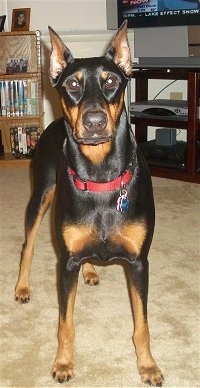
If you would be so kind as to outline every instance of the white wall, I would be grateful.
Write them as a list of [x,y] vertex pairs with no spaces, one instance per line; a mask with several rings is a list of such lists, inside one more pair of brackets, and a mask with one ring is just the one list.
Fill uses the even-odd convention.
[[7,6],[7,28],[10,29],[12,18],[12,10],[18,8],[31,8],[30,23],[30,30],[41,30],[42,54],[43,88],[44,92],[44,125],[45,127],[55,118],[62,114],[60,107],[59,99],[56,92],[51,86],[48,75],[49,60],[50,44],[48,30],[48,24],[57,32],[72,52],[75,57],[86,57],[103,55],[109,42],[115,32],[106,30],[106,0],[16,0],[0,0],[4,2]]
[[101,29],[106,29],[106,0],[7,0],[9,27],[11,24],[12,9],[17,8],[31,8],[31,15],[30,30],[40,29],[44,34],[47,30],[48,25],[50,25],[57,31],[76,30],[80,30],[84,29],[88,30]]
[[[40,30],[42,34],[42,55],[43,77],[44,99],[44,122],[45,126],[61,114],[59,100],[55,90],[51,86],[48,77],[49,54],[50,46],[48,32],[48,24],[56,30],[73,53],[75,57],[97,56],[103,54],[114,33],[113,31],[106,31],[106,0],[0,0],[0,15],[6,14],[7,16],[5,28],[10,31],[12,16],[12,10],[18,8],[31,8],[30,26],[30,30]],[[179,81],[166,89],[160,94],[159,98],[169,98],[171,91],[179,91],[183,93],[183,98],[186,99],[186,83],[183,81]],[[150,81],[149,98],[153,98],[169,81],[154,80]],[[130,46],[133,50],[133,31],[131,30],[129,33]],[[150,138],[155,135],[153,131],[150,131]],[[134,100],[134,88],[132,85],[132,94]]]

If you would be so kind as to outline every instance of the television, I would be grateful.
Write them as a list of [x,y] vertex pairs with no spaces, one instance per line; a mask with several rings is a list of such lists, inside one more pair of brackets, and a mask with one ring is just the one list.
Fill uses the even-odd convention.
[[154,27],[168,26],[189,25],[196,25],[200,24],[200,0],[117,0],[118,14],[118,27],[122,24],[125,19],[127,19],[129,28]]
[[128,28],[134,30],[134,58],[133,62],[140,67],[166,67],[166,66],[183,68],[188,67],[200,68],[200,0],[107,0],[107,29],[117,29],[122,24],[124,20],[128,20]]

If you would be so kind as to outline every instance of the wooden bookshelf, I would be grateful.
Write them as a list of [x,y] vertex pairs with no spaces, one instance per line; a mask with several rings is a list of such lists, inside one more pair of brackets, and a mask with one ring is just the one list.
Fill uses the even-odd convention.
[[[19,127],[24,128],[24,132],[29,131],[33,127],[39,128],[39,133],[43,132],[43,109],[41,77],[41,64],[40,41],[40,31],[26,31],[24,32],[0,32],[0,88],[6,88],[6,92],[0,89],[0,128],[2,137],[2,141],[4,149],[4,155],[0,157],[0,167],[23,166],[29,166],[31,162],[25,154],[16,159],[13,155],[11,143],[10,128],[15,128],[16,132]],[[27,87],[31,92],[35,89],[34,95],[27,99]],[[14,100],[13,106],[13,97],[17,94],[17,98],[22,98],[22,102]],[[11,96],[13,85],[15,86],[14,94]],[[19,110],[16,108],[18,103]],[[24,153],[27,151],[23,150]]]
[[4,153],[4,155],[2,156],[0,156],[0,167],[10,167],[8,168],[17,167],[30,167],[32,164],[32,159],[28,158],[21,158],[19,159],[12,157],[11,153]]

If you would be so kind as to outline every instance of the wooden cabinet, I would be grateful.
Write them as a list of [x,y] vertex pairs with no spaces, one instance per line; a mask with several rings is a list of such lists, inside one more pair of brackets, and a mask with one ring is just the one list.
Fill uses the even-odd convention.
[[168,178],[200,183],[200,132],[199,109],[200,85],[200,69],[179,69],[173,68],[169,69],[157,68],[153,68],[149,69],[137,69],[132,71],[132,78],[135,79],[135,101],[138,102],[148,100],[148,80],[153,79],[178,80],[187,80],[188,115],[185,119],[171,116],[167,117],[158,116],[142,115],[137,116],[130,114],[130,122],[135,125],[135,136],[138,144],[143,143],[147,141],[147,132],[149,126],[183,129],[187,130],[186,153],[186,161],[183,167],[175,166],[170,167],[163,164],[159,166],[159,161],[153,165],[149,162],[148,163],[152,175]]
[[33,153],[34,147],[40,134],[43,130],[43,109],[42,98],[41,75],[40,31],[32,32],[0,32],[0,126],[4,155],[0,155],[0,167],[9,166],[18,166],[29,165],[31,160],[31,152]]

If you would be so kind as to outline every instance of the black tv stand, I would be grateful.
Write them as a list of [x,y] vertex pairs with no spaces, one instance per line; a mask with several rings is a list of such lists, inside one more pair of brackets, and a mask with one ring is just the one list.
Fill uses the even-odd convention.
[[132,74],[132,79],[135,79],[135,101],[138,102],[148,100],[148,80],[151,79],[187,80],[188,116],[186,120],[181,119],[174,120],[169,117],[164,117],[160,116],[156,117],[149,117],[143,116],[137,117],[130,114],[130,121],[135,127],[135,136],[138,144],[147,142],[147,132],[149,126],[158,127],[178,128],[187,130],[187,141],[186,162],[183,168],[173,168],[161,165],[149,165],[150,170],[152,175],[156,176],[185,181],[200,183],[200,176],[199,165],[200,153],[198,143],[200,140],[200,122],[198,116],[198,103],[200,95],[200,68],[189,68],[185,69],[179,68],[169,68],[167,65],[165,68],[153,67],[151,69],[141,68],[136,69],[135,64]]

